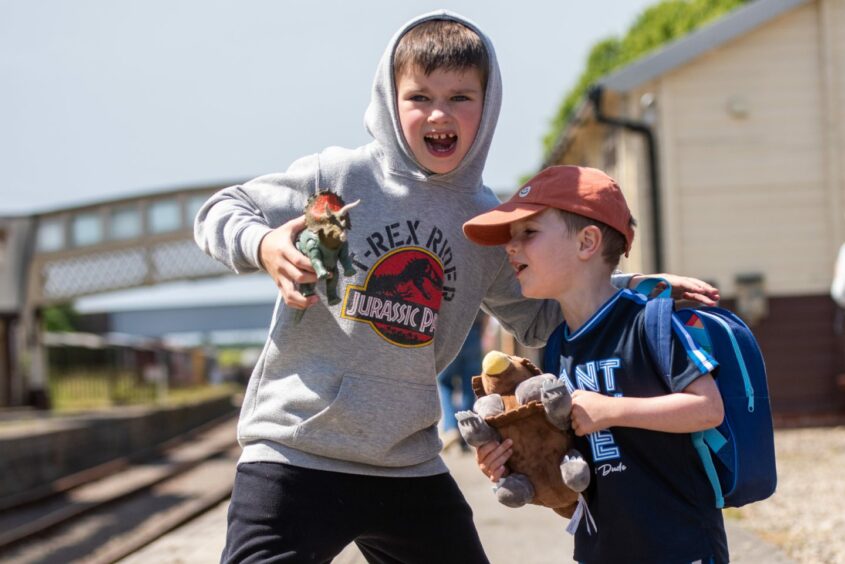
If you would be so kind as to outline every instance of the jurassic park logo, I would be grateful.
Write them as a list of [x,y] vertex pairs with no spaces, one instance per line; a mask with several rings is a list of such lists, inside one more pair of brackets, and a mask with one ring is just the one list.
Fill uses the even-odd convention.
[[444,269],[439,259],[429,251],[419,247],[402,247],[385,254],[371,267],[363,286],[347,285],[341,313],[342,317],[369,324],[381,337],[395,345],[406,347],[418,347],[427,345],[432,341],[443,294]]

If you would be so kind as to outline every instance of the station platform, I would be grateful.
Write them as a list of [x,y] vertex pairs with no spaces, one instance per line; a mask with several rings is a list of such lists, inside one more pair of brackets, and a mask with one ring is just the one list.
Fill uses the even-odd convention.
[[[565,530],[567,521],[548,509],[536,506],[528,506],[518,509],[509,509],[499,504],[492,493],[490,483],[476,467],[473,455],[454,449],[444,453],[444,459],[471,506],[482,543],[492,564],[546,564],[572,562],[573,544],[572,538]],[[121,562],[125,564],[146,564],[150,562],[165,564],[212,563],[219,562],[225,539],[227,501],[199,518],[174,531]],[[743,528],[737,521],[725,519],[732,562],[740,563],[793,564],[792,560],[776,547]],[[334,560],[334,564],[366,564],[365,560],[353,543]]]

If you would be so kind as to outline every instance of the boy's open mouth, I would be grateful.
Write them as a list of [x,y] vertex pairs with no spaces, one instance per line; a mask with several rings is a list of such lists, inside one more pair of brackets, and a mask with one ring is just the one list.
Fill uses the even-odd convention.
[[455,133],[429,133],[424,136],[424,140],[430,152],[436,156],[450,156],[455,150],[457,145],[458,137]]
[[525,264],[517,263],[515,262],[511,262],[511,265],[515,272],[518,278],[519,274],[528,266]]

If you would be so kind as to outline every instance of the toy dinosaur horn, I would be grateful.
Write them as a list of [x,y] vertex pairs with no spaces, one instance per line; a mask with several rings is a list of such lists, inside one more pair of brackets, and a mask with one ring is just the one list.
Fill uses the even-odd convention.
[[335,215],[339,217],[341,217],[345,214],[351,209],[356,206],[360,203],[360,199],[359,199],[342,207],[341,209],[337,211]]

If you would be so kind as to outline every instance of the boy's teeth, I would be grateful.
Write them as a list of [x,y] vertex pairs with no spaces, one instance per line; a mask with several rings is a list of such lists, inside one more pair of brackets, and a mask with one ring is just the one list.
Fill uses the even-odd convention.
[[425,135],[427,138],[444,140],[442,139],[452,138],[456,137],[456,134],[452,133],[447,134],[445,133],[434,133],[430,134]]

